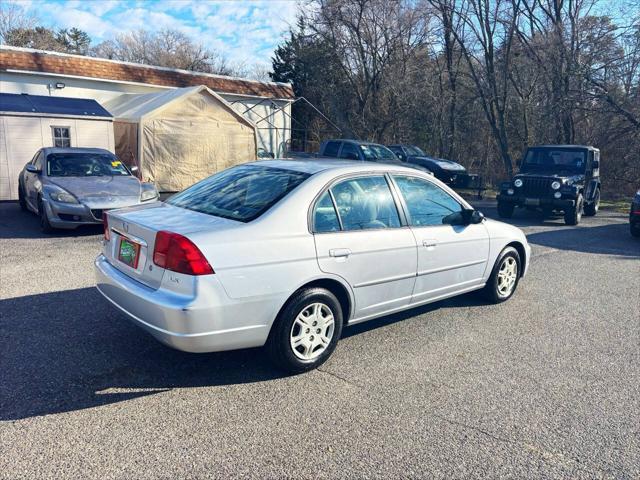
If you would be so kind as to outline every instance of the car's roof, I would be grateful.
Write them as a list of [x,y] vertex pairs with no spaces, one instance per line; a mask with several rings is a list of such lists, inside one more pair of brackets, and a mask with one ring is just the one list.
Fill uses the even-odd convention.
[[371,145],[382,146],[384,147],[385,145],[378,143],[369,141],[365,141],[354,139],[329,139],[322,143],[331,142],[340,142],[353,143],[359,145]]
[[67,147],[63,148],[59,147],[46,147],[42,150],[46,155],[50,154],[63,153],[93,153],[111,154],[113,153],[105,149],[99,148],[91,148],[71,147]]
[[533,145],[528,148],[549,148],[564,149],[562,148],[571,149],[582,148],[594,150],[598,150],[597,148],[592,146],[586,145],[578,145],[560,144],[556,145],[552,144],[547,144],[549,145]]
[[322,159],[304,160],[276,159],[274,160],[261,160],[250,163],[253,165],[284,169],[313,174],[326,171],[334,171],[337,173],[353,173],[375,171],[387,171],[390,169],[398,170],[396,169],[404,170],[415,173],[416,170],[405,166],[400,163],[383,163],[362,161],[335,159]]

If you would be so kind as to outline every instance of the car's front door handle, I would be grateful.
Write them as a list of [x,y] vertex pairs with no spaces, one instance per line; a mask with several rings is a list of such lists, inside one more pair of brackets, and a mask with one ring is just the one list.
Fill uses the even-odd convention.
[[422,243],[424,247],[431,248],[435,247],[437,245],[437,241],[434,239],[424,239]]
[[341,248],[337,249],[333,249],[329,250],[329,255],[332,257],[337,257],[335,258],[342,257],[347,257],[352,253],[350,249],[346,248]]

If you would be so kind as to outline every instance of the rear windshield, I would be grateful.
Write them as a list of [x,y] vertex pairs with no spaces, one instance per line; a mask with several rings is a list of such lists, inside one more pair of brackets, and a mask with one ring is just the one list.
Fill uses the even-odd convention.
[[221,172],[205,179],[168,199],[166,203],[199,212],[243,222],[248,222],[260,216],[310,176],[308,173],[255,165],[242,165]]
[[53,177],[63,177],[114,176],[130,175],[130,173],[124,165],[114,155],[94,153],[56,153],[47,155],[47,175]]

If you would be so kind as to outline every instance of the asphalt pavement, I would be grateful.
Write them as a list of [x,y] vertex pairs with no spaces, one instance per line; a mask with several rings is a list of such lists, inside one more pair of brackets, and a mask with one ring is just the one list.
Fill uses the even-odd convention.
[[[332,358],[317,371],[289,377],[271,367],[260,349],[210,354],[186,354],[164,347],[119,314],[95,291],[92,264],[101,247],[101,228],[89,228],[47,236],[40,233],[36,216],[20,212],[15,203],[0,203],[0,478],[347,478],[640,478],[640,242],[629,235],[626,215],[605,210],[576,227],[565,227],[560,218],[544,221],[532,214],[519,212],[511,222],[525,230],[534,252],[530,271],[511,300],[498,306],[486,305],[476,293],[347,328]],[[496,210],[490,202],[477,204],[491,218]]]

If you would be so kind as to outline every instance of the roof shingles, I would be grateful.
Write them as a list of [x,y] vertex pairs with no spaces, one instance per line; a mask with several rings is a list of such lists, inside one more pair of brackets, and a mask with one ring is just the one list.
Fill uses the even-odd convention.
[[272,82],[264,82],[172,69],[73,55],[8,47],[2,46],[0,50],[0,70],[14,70],[86,77],[101,79],[132,82],[173,87],[183,87],[205,85],[216,92],[264,97],[289,99],[295,97],[290,85]]

